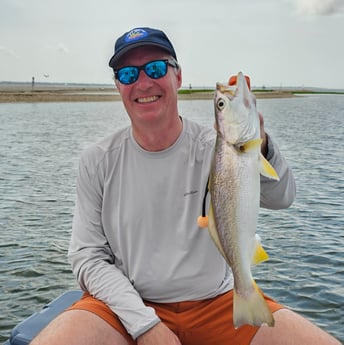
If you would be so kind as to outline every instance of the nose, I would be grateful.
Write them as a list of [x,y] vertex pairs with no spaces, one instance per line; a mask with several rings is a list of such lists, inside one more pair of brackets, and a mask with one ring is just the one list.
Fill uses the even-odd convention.
[[151,86],[153,83],[153,79],[147,76],[147,74],[143,71],[145,70],[140,70],[139,73],[138,79],[136,83],[138,83],[139,86],[144,87]]

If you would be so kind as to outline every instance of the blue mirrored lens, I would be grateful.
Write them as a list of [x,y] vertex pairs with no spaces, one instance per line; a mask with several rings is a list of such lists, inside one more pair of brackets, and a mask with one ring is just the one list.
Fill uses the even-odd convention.
[[167,71],[167,65],[166,61],[160,60],[159,61],[155,61],[147,63],[144,67],[144,70],[147,75],[151,78],[153,79],[157,79],[162,77],[166,75]]
[[118,70],[117,73],[117,77],[119,81],[123,84],[130,84],[135,82],[138,78],[139,73],[139,69],[138,68],[133,66],[128,66],[130,67],[124,67]]

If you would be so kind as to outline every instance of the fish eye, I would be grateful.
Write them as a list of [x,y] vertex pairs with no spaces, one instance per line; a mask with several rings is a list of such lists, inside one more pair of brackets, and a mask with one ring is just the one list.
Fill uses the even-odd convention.
[[220,99],[218,99],[217,103],[217,107],[221,110],[224,108],[226,103],[225,102],[221,97]]

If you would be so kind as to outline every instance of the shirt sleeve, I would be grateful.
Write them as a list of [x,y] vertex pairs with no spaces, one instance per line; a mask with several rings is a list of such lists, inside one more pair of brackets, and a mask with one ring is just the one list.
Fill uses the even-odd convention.
[[273,166],[279,177],[279,182],[261,175],[261,187],[260,206],[264,208],[273,209],[281,209],[289,207],[294,201],[296,194],[296,184],[290,166],[280,152],[276,144],[270,136],[268,136],[268,151],[267,158],[271,165]]
[[80,160],[77,182],[77,196],[72,233],[68,254],[73,270],[82,289],[89,292],[93,296],[107,304],[110,308],[119,318],[130,335],[135,339],[160,321],[153,308],[147,307],[138,293],[128,279],[115,264],[115,259],[103,230],[101,217],[102,211],[103,178],[99,172],[95,173],[96,169],[82,159]]

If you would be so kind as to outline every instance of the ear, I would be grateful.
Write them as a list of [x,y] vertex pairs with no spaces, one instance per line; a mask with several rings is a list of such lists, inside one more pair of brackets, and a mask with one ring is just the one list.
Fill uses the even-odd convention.
[[179,89],[182,85],[182,73],[181,68],[180,66],[177,72],[177,88]]

